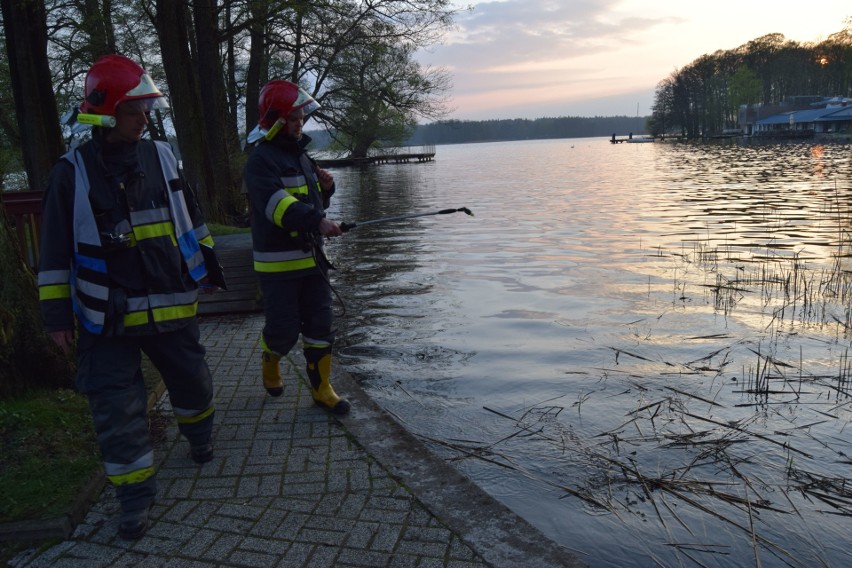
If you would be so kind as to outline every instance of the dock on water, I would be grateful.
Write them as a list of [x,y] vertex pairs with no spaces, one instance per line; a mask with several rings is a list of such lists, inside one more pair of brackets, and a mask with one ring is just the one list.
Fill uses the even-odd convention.
[[326,158],[316,158],[316,162],[322,167],[341,167],[364,166],[373,164],[406,163],[415,162],[420,163],[433,161],[436,153],[434,145],[426,146],[415,152],[409,151],[387,152],[380,154],[364,157]]
[[613,132],[610,142],[613,144],[626,143],[654,142],[655,138],[650,136],[646,136],[634,137],[632,132],[626,137],[620,138]]

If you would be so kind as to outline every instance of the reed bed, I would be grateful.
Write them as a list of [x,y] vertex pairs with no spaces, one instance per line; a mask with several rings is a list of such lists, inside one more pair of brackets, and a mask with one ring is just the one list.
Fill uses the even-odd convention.
[[[550,487],[560,498],[578,499],[588,510],[609,513],[626,524],[655,522],[667,538],[662,544],[675,552],[678,562],[700,566],[731,563],[732,545],[725,538],[707,539],[706,524],[722,527],[748,545],[754,558],[748,563],[793,566],[832,565],[818,545],[807,556],[790,548],[778,527],[799,523],[805,540],[819,541],[819,525],[827,520],[852,528],[852,446],[846,426],[852,419],[852,363],[848,354],[852,335],[852,271],[843,245],[827,267],[812,268],[802,255],[745,254],[730,247],[721,250],[696,242],[691,250],[669,255],[674,263],[674,303],[682,302],[692,294],[707,294],[707,303],[724,318],[745,309],[762,314],[763,328],[758,342],[738,340],[723,333],[683,338],[713,343],[713,350],[692,361],[665,361],[652,349],[643,350],[642,338],[632,346],[607,346],[615,366],[596,369],[599,388],[578,394],[570,406],[561,399],[527,405],[512,413],[484,408],[511,433],[495,441],[424,439],[447,450],[453,461],[475,460],[506,469]],[[598,432],[582,431],[572,424],[584,414],[607,407],[603,399],[632,397],[636,401],[618,424]],[[833,365],[815,359],[805,348],[791,349],[796,337],[819,336],[834,358]],[[534,471],[517,457],[532,445],[566,467]],[[650,549],[645,553],[660,565],[668,565]]]

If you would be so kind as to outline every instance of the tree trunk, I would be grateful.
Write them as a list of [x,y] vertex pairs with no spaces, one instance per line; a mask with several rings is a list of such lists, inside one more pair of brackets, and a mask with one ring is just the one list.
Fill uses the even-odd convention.
[[47,56],[47,39],[46,16],[43,0],[22,2],[14,0],[0,0],[2,9],[16,115],[18,119],[22,153],[30,191],[43,191],[51,168],[65,150],[59,125],[59,120]]
[[[163,65],[169,87],[170,100],[180,156],[182,161],[182,168],[187,181],[194,189],[202,183],[202,171],[204,143],[201,120],[202,111],[199,100],[199,90],[195,70],[195,63],[191,58],[187,9],[184,1],[168,0],[157,0],[155,22],[159,38]],[[208,192],[200,192],[198,196],[205,213],[211,209]]]
[[246,133],[250,132],[257,125],[259,118],[257,104],[261,87],[268,81],[268,71],[266,49],[266,29],[269,12],[269,7],[266,1],[253,0],[248,4],[251,15],[250,36],[251,41],[247,74],[245,115],[246,121]]
[[236,137],[235,118],[229,113],[223,78],[224,74],[219,52],[218,31],[215,0],[193,0],[197,48],[199,83],[203,88],[199,90],[203,114],[204,150],[203,177],[212,208],[210,215],[215,219],[223,221],[242,212],[243,207],[239,202],[242,171],[238,158],[240,151],[239,141]]
[[[69,387],[73,384],[73,368],[69,361],[42,330],[35,279],[22,257],[17,239],[2,205],[0,205],[0,296],[0,398],[5,398],[35,388]],[[64,150],[47,59],[46,18],[43,2],[21,2],[13,0],[1,0],[10,72],[23,156],[29,187],[32,191],[43,191],[51,168]]]

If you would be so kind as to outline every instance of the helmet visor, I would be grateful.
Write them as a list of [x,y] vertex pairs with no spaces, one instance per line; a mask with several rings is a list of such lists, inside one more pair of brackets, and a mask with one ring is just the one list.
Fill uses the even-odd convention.
[[305,116],[321,107],[317,101],[301,88],[298,88],[298,95],[296,100],[293,104],[291,110],[302,110]]
[[158,96],[156,97],[137,99],[125,99],[118,103],[120,105],[132,106],[134,110],[140,110],[144,112],[149,112],[155,109],[165,109],[169,108],[169,104],[163,96]]
[[121,102],[132,100],[141,100],[147,103],[145,110],[146,112],[157,108],[170,108],[164,97],[151,78],[147,73],[143,73],[140,77],[139,83],[122,97]]

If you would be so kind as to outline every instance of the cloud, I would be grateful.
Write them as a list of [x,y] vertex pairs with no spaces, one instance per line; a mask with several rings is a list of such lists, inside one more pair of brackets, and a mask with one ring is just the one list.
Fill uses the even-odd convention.
[[594,96],[605,88],[612,94],[636,89],[636,84],[624,70],[626,38],[630,38],[672,22],[672,18],[639,17],[617,14],[618,0],[583,2],[508,0],[478,3],[472,11],[461,13],[456,19],[456,29],[446,35],[443,44],[432,48],[421,56],[421,62],[442,65],[454,75],[453,99],[460,118],[492,111],[502,107],[525,108],[525,113],[535,113],[534,105]]
[[766,10],[761,3],[738,0],[715,0],[711,3],[676,0],[496,0],[486,1],[466,0],[475,3],[474,10],[457,14],[455,28],[444,35],[443,43],[418,53],[418,60],[425,65],[444,68],[453,76],[452,118],[469,119],[500,118],[535,118],[546,115],[595,116],[625,114],[624,103],[631,96],[641,104],[640,114],[649,114],[655,86],[677,69],[703,55],[722,49],[733,49],[767,33],[777,32],[797,41],[811,41],[842,29],[844,18],[849,15],[848,0],[822,0],[818,9],[804,10],[791,18],[788,10]]

